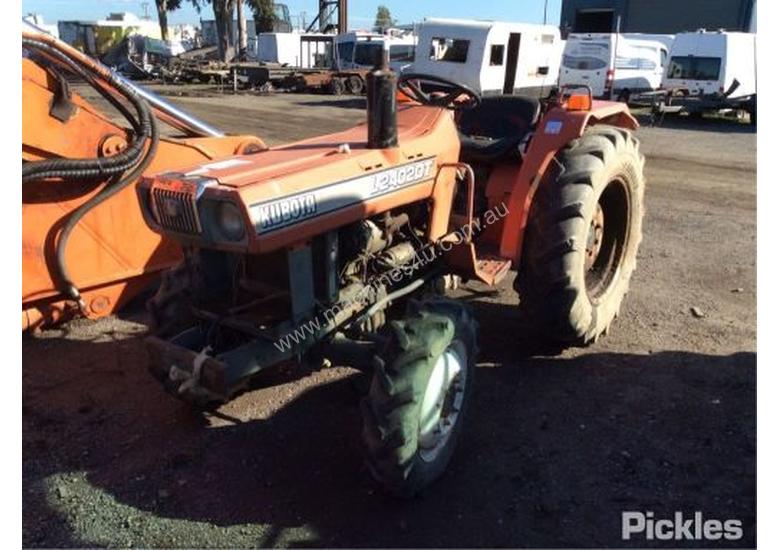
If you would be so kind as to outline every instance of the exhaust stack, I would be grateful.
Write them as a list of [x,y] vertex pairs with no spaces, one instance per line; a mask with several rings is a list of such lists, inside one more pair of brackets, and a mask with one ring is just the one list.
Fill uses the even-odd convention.
[[397,106],[396,89],[397,77],[389,68],[389,45],[385,43],[380,60],[376,66],[367,76],[367,89],[368,149],[384,149],[397,147],[398,143],[397,112]]

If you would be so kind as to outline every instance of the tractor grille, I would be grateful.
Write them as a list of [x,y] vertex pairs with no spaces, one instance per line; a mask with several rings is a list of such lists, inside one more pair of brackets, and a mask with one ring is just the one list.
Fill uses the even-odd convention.
[[153,188],[152,193],[154,207],[158,223],[165,229],[181,233],[192,234],[200,234],[202,230],[198,213],[195,196],[191,193],[169,189]]

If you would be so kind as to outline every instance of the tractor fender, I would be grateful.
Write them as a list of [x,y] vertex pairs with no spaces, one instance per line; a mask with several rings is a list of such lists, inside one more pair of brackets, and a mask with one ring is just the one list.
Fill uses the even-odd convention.
[[504,191],[503,196],[508,198],[506,202],[507,213],[500,239],[500,255],[504,258],[511,259],[514,267],[518,267],[522,253],[523,238],[534,195],[545,173],[558,152],[570,142],[582,136],[588,126],[598,124],[609,125],[634,130],[639,127],[639,123],[630,113],[626,105],[621,103],[601,101],[594,101],[591,109],[586,111],[572,111],[559,107],[551,108],[540,121],[524,156],[522,165],[519,170],[508,171],[509,177],[501,186]]

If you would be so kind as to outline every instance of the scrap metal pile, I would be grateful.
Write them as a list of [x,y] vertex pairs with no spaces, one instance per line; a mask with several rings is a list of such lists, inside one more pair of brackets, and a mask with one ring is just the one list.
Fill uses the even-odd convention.
[[171,49],[164,41],[137,34],[125,36],[118,44],[109,49],[105,54],[100,57],[101,62],[119,72],[134,79],[150,79],[159,77],[166,63],[172,58]]
[[224,62],[219,60],[217,46],[204,46],[173,56],[153,48],[153,41],[139,37],[129,37],[103,57],[104,62],[132,79],[157,79],[167,83],[190,84],[214,84],[222,86],[231,86],[236,89],[266,93],[276,91],[327,93],[335,95],[349,94],[360,95],[364,92],[367,70],[355,70],[337,71],[325,68],[304,69],[283,64],[254,61],[238,61]]

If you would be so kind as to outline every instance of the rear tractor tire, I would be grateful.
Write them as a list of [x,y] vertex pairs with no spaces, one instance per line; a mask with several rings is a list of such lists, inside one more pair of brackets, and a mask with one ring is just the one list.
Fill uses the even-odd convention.
[[520,310],[531,334],[539,340],[562,347],[588,345],[607,332],[618,315],[636,265],[637,252],[642,238],[642,223],[644,212],[644,158],[640,152],[638,140],[628,130],[606,126],[594,126],[559,152],[535,194],[526,231],[520,272],[515,283],[521,299]]
[[443,474],[452,455],[462,426],[473,382],[476,347],[476,323],[465,305],[445,298],[431,298],[421,302],[410,302],[405,318],[388,326],[389,338],[381,353],[375,358],[374,373],[368,394],[361,403],[363,418],[362,440],[368,468],[375,479],[387,490],[396,496],[410,498],[432,483]]

